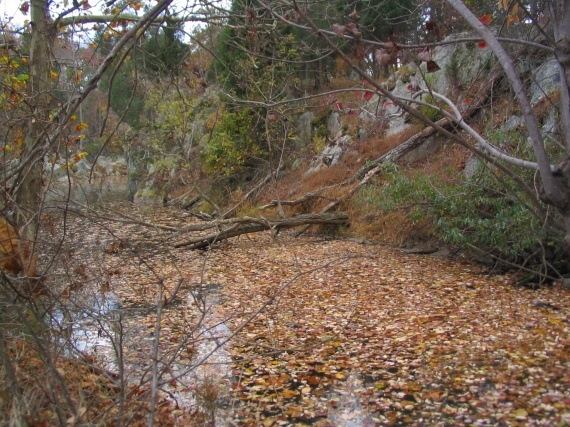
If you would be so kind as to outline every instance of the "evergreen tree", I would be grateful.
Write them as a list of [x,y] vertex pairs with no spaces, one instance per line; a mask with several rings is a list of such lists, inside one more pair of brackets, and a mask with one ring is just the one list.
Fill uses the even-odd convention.
[[180,25],[171,22],[160,28],[147,38],[146,42],[141,47],[142,54],[140,57],[147,73],[166,74],[170,74],[177,75],[179,72],[184,59],[189,49],[188,45],[182,41]]
[[407,37],[409,30],[416,30],[419,17],[419,9],[416,0],[358,0],[350,2],[338,2],[338,9],[344,20],[358,24],[362,32],[364,38],[381,41],[400,41],[405,33]]

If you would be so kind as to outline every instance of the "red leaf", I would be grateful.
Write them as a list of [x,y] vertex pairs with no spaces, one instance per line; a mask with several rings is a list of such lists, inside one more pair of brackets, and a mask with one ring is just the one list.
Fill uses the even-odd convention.
[[426,30],[429,31],[435,31],[438,27],[438,23],[432,20],[431,20],[426,23]]
[[362,35],[361,31],[358,28],[355,23],[349,23],[347,26],[348,31],[349,31],[354,38],[354,39],[358,40],[361,39]]
[[487,43],[484,41],[482,40],[478,42],[478,47],[481,48],[485,48],[487,47]]
[[247,23],[250,25],[254,23],[256,19],[256,15],[254,10],[248,9],[246,13],[247,19]]
[[486,26],[490,25],[493,19],[491,14],[484,14],[486,15],[482,15],[479,19],[482,24]]
[[359,61],[363,60],[365,56],[365,52],[364,47],[360,44],[355,44],[353,47],[353,54]]
[[335,106],[338,110],[342,110],[343,108],[343,104],[340,102],[336,102]]
[[20,10],[23,14],[27,14],[27,13],[29,9],[29,2],[25,2],[21,4]]
[[367,91],[363,94],[363,98],[365,101],[369,101],[373,96],[373,92],[369,91]]

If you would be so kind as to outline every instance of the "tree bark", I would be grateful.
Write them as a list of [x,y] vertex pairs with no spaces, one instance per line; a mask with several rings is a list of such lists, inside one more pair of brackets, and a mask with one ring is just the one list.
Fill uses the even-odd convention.
[[20,160],[22,166],[16,179],[15,196],[19,211],[17,217],[19,224],[31,224],[33,227],[26,227],[26,237],[32,239],[35,232],[39,204],[41,196],[43,165],[43,151],[39,149],[48,136],[45,131],[49,118],[49,113],[52,88],[50,70],[50,44],[54,37],[53,30],[49,22],[48,5],[47,0],[32,0],[30,13],[32,30],[29,64],[30,68],[28,90],[28,103],[31,108],[32,119],[28,121],[28,126],[24,139],[24,143]]

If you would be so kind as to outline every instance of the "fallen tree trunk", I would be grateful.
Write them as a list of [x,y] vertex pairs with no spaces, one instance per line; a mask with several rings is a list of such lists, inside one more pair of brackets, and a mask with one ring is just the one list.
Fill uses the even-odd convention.
[[340,225],[348,222],[348,215],[344,212],[331,212],[333,213],[311,214],[304,214],[282,219],[272,219],[248,217],[237,218],[233,221],[225,220],[224,224],[230,225],[230,227],[208,235],[195,238],[175,245],[176,248],[187,247],[192,250],[206,248],[216,242],[222,241],[232,237],[267,230],[272,230],[276,231],[301,226],[318,225],[335,224]]

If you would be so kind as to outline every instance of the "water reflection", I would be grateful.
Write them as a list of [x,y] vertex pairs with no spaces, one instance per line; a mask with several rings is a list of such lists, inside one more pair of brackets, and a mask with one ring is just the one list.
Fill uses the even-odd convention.
[[[133,307],[127,302],[128,307],[123,307],[118,296],[106,289],[115,289],[120,296],[125,283],[119,276],[106,277],[110,284],[103,288],[99,279],[90,275],[81,279],[82,287],[69,292],[70,296],[52,313],[52,327],[60,332],[58,342],[69,356],[95,356],[99,365],[116,374],[127,384],[143,384],[149,382],[156,340],[154,323],[148,320],[156,317],[157,307]],[[195,286],[188,295],[179,295],[178,302],[187,300],[187,319],[199,319],[195,324],[189,322],[179,336],[185,346],[192,347],[191,353],[180,348],[171,354],[167,339],[172,337],[167,329],[159,338],[158,366],[159,388],[181,408],[189,411],[197,409],[207,413],[210,420],[218,425],[225,425],[216,412],[220,402],[227,396],[231,358],[225,344],[232,333],[218,313],[217,307],[222,300],[222,284]],[[157,208],[150,205],[133,205],[126,201],[126,180],[121,177],[109,177],[93,183],[74,183],[70,186],[61,184],[51,189],[49,199],[56,207],[69,206],[69,198],[79,206],[87,206],[91,209],[127,207],[130,215],[146,217]],[[65,232],[69,236],[78,237],[77,241],[70,242],[73,251],[82,253],[90,267],[85,271],[104,269],[104,260],[96,254],[108,254],[106,236],[96,233],[85,233],[80,225],[79,232],[71,228]],[[136,237],[141,239],[143,249],[137,252],[136,258],[145,257],[146,262],[163,255],[162,247],[149,243],[152,236],[145,237],[142,232]],[[168,317],[177,315],[177,307],[168,305],[161,313],[165,322],[160,328],[169,329]],[[192,358],[179,356],[183,353],[190,353]],[[70,265],[67,270],[72,270],[78,266]]]
[[[95,356],[105,369],[116,374],[122,373],[124,380],[131,384],[142,383],[149,374],[151,351],[155,338],[153,333],[149,333],[148,329],[135,327],[150,309],[123,309],[117,296],[109,292],[99,292],[92,296],[81,290],[63,306],[53,311],[52,320],[52,328],[61,331],[60,342],[68,356],[87,355]],[[221,300],[219,285],[201,287],[190,295],[189,301],[193,301],[192,306],[199,311],[200,322],[193,331],[191,341],[194,347],[192,360],[184,362],[178,359],[171,360],[166,365],[164,361],[159,362],[162,380],[161,388],[179,407],[187,409],[199,409],[212,421],[217,420],[215,425],[225,426],[223,419],[218,414],[220,403],[225,401],[228,397],[231,357],[225,344],[232,333],[217,312],[216,307]],[[139,348],[139,356],[132,358],[125,357],[122,346]]]
[[[113,341],[109,331],[113,330],[113,325],[121,316],[121,304],[118,298],[112,293],[98,292],[92,295],[88,295],[84,292],[78,292],[64,304],[60,304],[52,311],[51,324],[53,329],[61,331],[60,340],[66,354],[70,357],[76,356],[80,353],[95,354],[103,354],[113,350]],[[116,370],[116,363],[110,357],[104,357],[105,369]]]
[[333,403],[332,407],[329,411],[328,418],[336,427],[358,427],[375,426],[376,424],[370,417],[368,412],[363,406],[358,393],[362,388],[363,380],[357,375],[351,373],[344,382],[338,383],[341,387],[334,390],[327,396],[328,401]]

